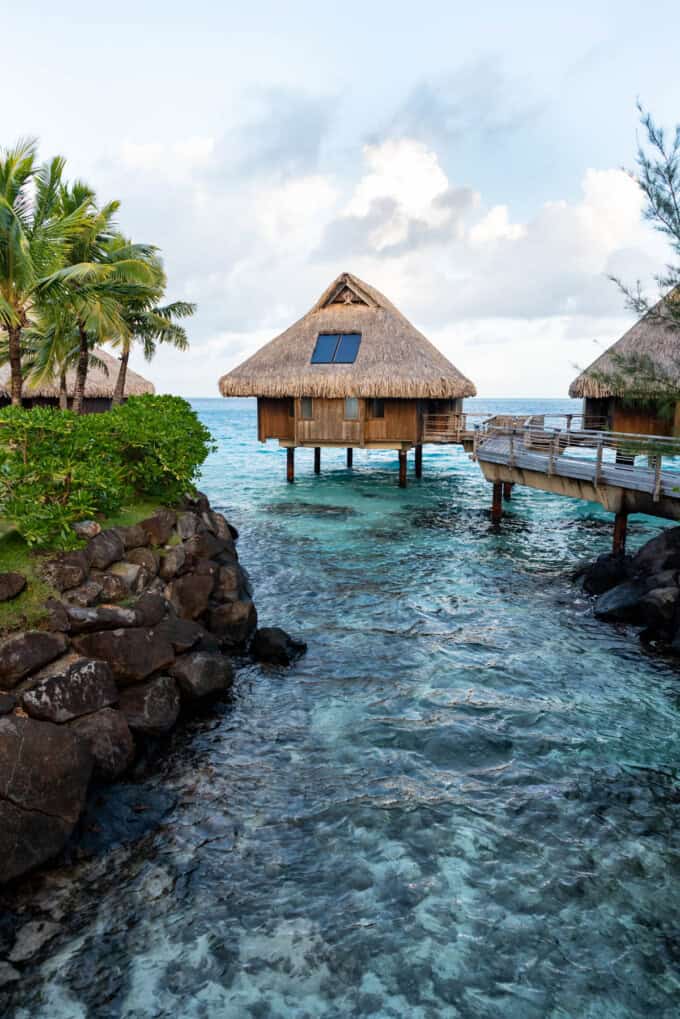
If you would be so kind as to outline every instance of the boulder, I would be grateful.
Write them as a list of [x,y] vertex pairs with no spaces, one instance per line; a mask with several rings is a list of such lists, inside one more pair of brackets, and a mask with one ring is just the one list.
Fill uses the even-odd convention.
[[67,633],[70,628],[68,617],[65,605],[58,599],[51,598],[46,601],[45,606],[47,613],[47,621],[49,630]]
[[673,627],[680,598],[680,589],[674,585],[667,587],[656,587],[647,591],[640,601],[639,608],[642,620],[652,632],[663,632],[668,633]]
[[76,719],[69,726],[87,744],[94,761],[94,775],[106,781],[111,781],[121,776],[133,763],[135,751],[133,738],[125,716],[122,711],[107,706],[100,710]]
[[227,541],[231,545],[234,540],[232,529],[223,514],[211,510],[201,516],[211,532],[219,538]]
[[594,607],[594,613],[597,618],[608,621],[635,622],[643,622],[640,604],[648,589],[647,583],[640,580],[631,580],[618,585],[598,597]]
[[172,665],[175,657],[172,645],[163,635],[151,629],[136,627],[128,629],[116,629],[90,633],[76,637],[73,642],[78,651],[85,656],[109,662],[118,685],[124,685],[140,682],[153,673]]
[[167,549],[161,555],[160,567],[159,572],[162,579],[170,580],[178,574],[183,567],[186,557],[186,552],[184,546],[180,544]]
[[210,502],[205,494],[197,491],[194,495],[186,495],[182,501],[182,508],[186,511],[190,511],[198,515],[206,511],[210,510]]
[[44,862],[61,850],[68,838],[82,810],[93,764],[91,755],[82,740],[67,727],[13,715],[0,718],[0,882],[9,880]]
[[189,699],[196,699],[223,692],[231,687],[233,680],[233,671],[229,660],[223,655],[197,652],[184,655],[176,661],[170,671],[172,677],[176,680],[182,694]]
[[138,524],[125,527],[117,527],[113,529],[121,539],[123,543],[125,551],[145,546],[149,544],[149,540],[146,531]]
[[157,553],[148,547],[141,547],[132,550],[126,554],[126,561],[143,567],[149,577],[156,577],[159,567],[159,558]]
[[194,536],[198,531],[200,522],[197,514],[190,511],[186,511],[178,514],[176,525],[179,536],[182,540],[186,540]]
[[199,623],[179,617],[173,616],[165,619],[158,625],[156,632],[163,635],[172,645],[177,654],[183,654],[192,648],[207,635],[207,631]]
[[90,563],[89,559],[85,552],[80,551],[64,554],[46,563],[43,568],[43,572],[48,582],[61,592],[77,587],[85,581],[89,573]]
[[69,605],[85,607],[94,605],[102,594],[102,585],[97,581],[93,579],[89,579],[77,587],[71,589],[65,593],[64,599]]
[[631,557],[623,555],[604,554],[586,568],[583,574],[583,586],[585,591],[595,596],[603,593],[631,578]]
[[4,602],[12,599],[18,596],[26,587],[27,582],[25,576],[17,572],[5,572],[0,574],[0,602]]
[[305,642],[294,639],[282,629],[275,627],[257,629],[251,647],[251,652],[256,659],[263,662],[281,665],[288,665],[307,650],[307,646]]
[[109,571],[112,575],[120,578],[129,592],[136,594],[141,593],[151,578],[147,571],[140,564],[124,561],[120,561],[112,564]]
[[123,539],[116,529],[108,529],[101,532],[89,541],[86,547],[86,551],[89,558],[91,567],[100,570],[105,570],[113,563],[123,558],[125,550]]
[[21,976],[18,970],[5,961],[0,961],[0,989],[7,985],[21,981]]
[[99,605],[101,606],[87,608],[69,607],[67,611],[71,632],[75,634],[110,629],[115,629],[138,626],[138,617],[135,610],[126,607],[113,605]]
[[110,666],[102,661],[81,659],[68,667],[66,673],[42,680],[23,693],[21,700],[22,707],[31,718],[60,724],[101,709],[115,703],[119,696]]
[[226,550],[231,550],[233,543],[231,539],[227,540],[216,536],[208,531],[202,531],[183,543],[186,551],[187,556],[194,560],[203,559],[213,559]]
[[16,698],[13,694],[0,692],[0,716],[10,714],[16,706],[17,702]]
[[72,528],[78,537],[85,540],[90,539],[101,533],[102,529],[100,524],[93,520],[84,520],[72,524]]
[[219,602],[233,602],[238,600],[241,589],[241,572],[238,564],[230,564],[229,566],[220,566],[212,597]]
[[147,592],[137,601],[134,607],[134,613],[136,617],[138,626],[152,628],[157,626],[161,621],[166,613],[167,605],[165,600],[161,595],[151,592]]
[[147,682],[122,690],[119,707],[124,714],[131,731],[145,735],[159,735],[171,729],[177,720],[180,707],[179,691],[175,680],[169,676],[159,676]]
[[229,647],[239,647],[246,643],[255,631],[257,624],[257,613],[253,602],[249,600],[240,600],[215,606],[209,611],[209,630],[220,639],[223,644]]
[[207,575],[200,575],[189,573],[170,581],[165,590],[165,596],[180,617],[186,619],[195,619],[201,615],[207,610],[214,583],[214,577]]
[[12,688],[23,678],[56,658],[66,650],[68,642],[63,633],[54,633],[42,631],[29,631],[12,637],[0,644],[0,686]]
[[158,510],[150,517],[144,520],[140,524],[141,528],[145,531],[149,544],[157,546],[165,545],[171,537],[176,520],[176,513],[172,510],[164,508]]
[[636,574],[650,575],[658,573],[666,569],[680,569],[680,527],[672,527],[663,531],[656,537],[648,542],[637,552],[632,561],[632,568]]
[[128,598],[130,593],[123,579],[109,572],[99,571],[93,570],[90,575],[91,579],[97,581],[101,586],[101,592],[100,599],[107,603],[116,602]]

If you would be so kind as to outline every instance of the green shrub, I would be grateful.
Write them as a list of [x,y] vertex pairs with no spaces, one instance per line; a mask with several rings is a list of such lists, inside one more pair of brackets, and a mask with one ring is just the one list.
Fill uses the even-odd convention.
[[71,526],[76,521],[99,515],[111,515],[136,496],[150,496],[162,502],[173,502],[192,489],[202,463],[212,447],[211,437],[185,400],[176,397],[132,396],[126,404],[106,413],[80,416],[53,408],[26,409],[10,407],[0,411],[0,514],[10,520],[30,545],[70,548],[78,543]]

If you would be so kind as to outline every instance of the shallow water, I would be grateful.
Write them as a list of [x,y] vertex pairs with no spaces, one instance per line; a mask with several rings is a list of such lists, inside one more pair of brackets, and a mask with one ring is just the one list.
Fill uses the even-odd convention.
[[[461,450],[427,448],[422,481],[397,489],[395,455],[356,453],[353,473],[344,469],[344,454],[323,450],[321,477],[313,476],[311,450],[297,455],[297,485],[286,487],[284,453],[255,443],[255,414],[251,403],[197,401],[195,405],[221,445],[205,469],[204,488],[241,530],[240,554],[254,581],[260,620],[305,636],[310,650],[291,670],[241,668],[232,702],[206,711],[169,740],[162,766],[101,796],[84,838],[93,858],[50,872],[31,893],[60,917],[61,929],[6,1006],[5,1015],[21,1017],[310,1017],[428,1017],[599,1019],[677,1016],[680,998],[680,801],[676,776],[680,753],[680,670],[641,652],[634,633],[594,621],[589,603],[568,578],[570,568],[610,547],[611,518],[592,505],[517,489],[498,534],[488,521],[489,487]],[[628,531],[633,548],[654,534],[660,523],[637,517]],[[528,401],[489,409],[534,410]]]

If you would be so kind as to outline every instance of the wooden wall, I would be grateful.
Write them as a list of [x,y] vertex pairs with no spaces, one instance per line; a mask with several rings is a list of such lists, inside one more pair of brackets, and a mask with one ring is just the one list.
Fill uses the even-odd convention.
[[328,399],[314,398],[313,403],[313,419],[301,419],[301,401],[296,401],[296,437],[298,442],[322,445],[326,443],[351,444],[360,444],[362,440],[363,401],[359,401],[359,420],[344,420],[345,399]]
[[271,438],[286,440],[292,440],[295,436],[295,419],[289,415],[290,400],[286,399],[258,398],[258,440],[263,442]]
[[[364,431],[364,442],[372,442],[406,441],[416,443],[419,439],[419,431],[421,420],[418,410],[418,400],[384,399],[384,418],[374,418],[367,416]],[[367,404],[370,401],[361,401]]]
[[[652,411],[622,406],[621,402],[617,400],[612,400],[612,431],[645,435],[650,434],[664,436],[675,434],[674,423],[673,419],[656,416]],[[676,421],[678,416],[676,407]]]
[[384,404],[384,418],[369,417],[369,400],[359,399],[359,420],[345,420],[345,399],[329,399],[313,398],[313,419],[303,419],[301,415],[301,399],[294,400],[295,418],[289,416],[289,399],[258,398],[258,439],[263,442],[269,439],[278,439],[282,441],[322,445],[359,445],[371,443],[407,442],[416,443],[420,441],[422,418],[417,400],[385,399]]

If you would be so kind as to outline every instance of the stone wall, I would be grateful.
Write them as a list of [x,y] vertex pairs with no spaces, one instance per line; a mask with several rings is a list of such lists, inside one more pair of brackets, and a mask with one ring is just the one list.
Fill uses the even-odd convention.
[[82,811],[91,779],[114,781],[130,767],[145,738],[162,734],[174,727],[184,705],[228,691],[234,679],[234,657],[249,652],[261,660],[284,665],[305,648],[276,627],[257,630],[257,614],[248,577],[238,560],[235,529],[200,495],[177,510],[162,508],[138,525],[101,530],[95,522],[78,525],[77,530],[88,541],[82,550],[60,555],[45,564],[45,574],[61,597],[49,601],[47,628],[12,635],[0,645],[0,882],[10,880],[54,856],[66,843]]

